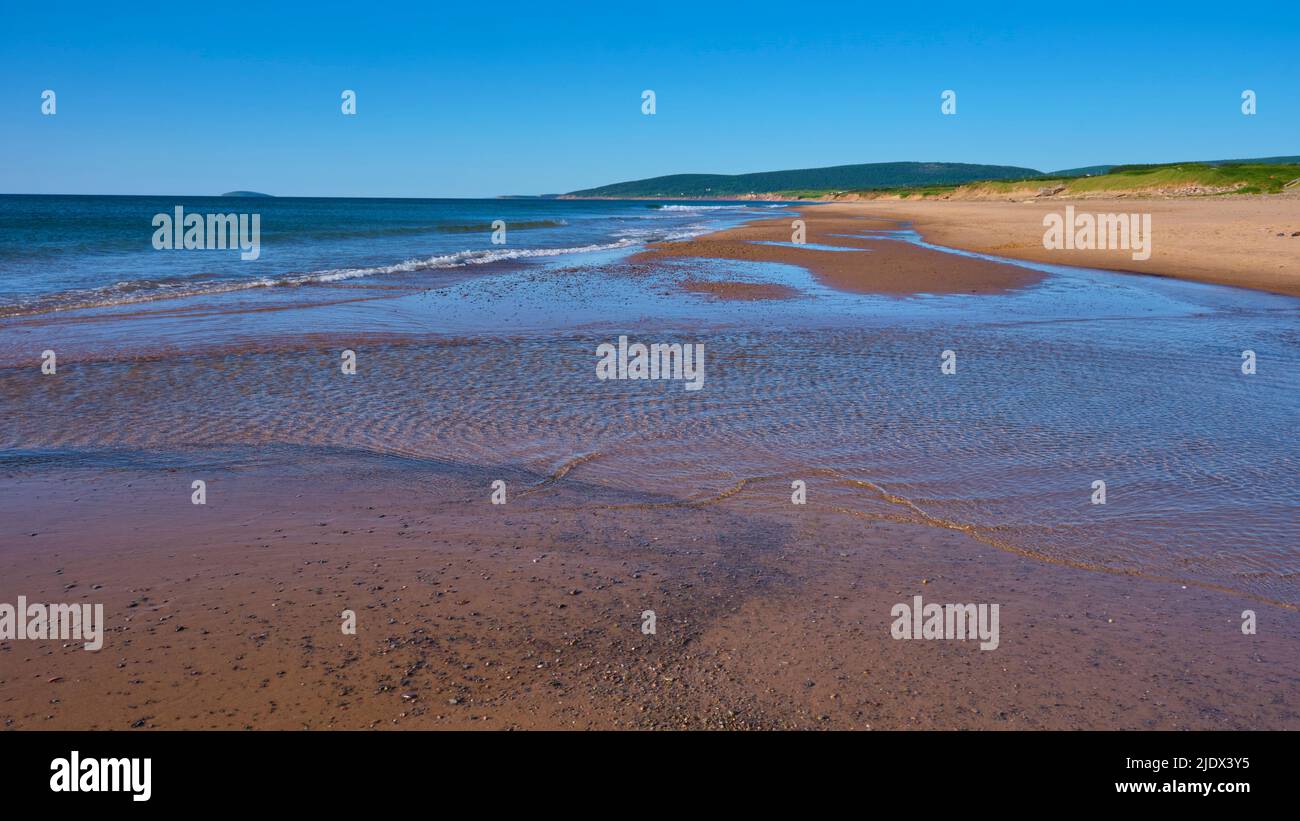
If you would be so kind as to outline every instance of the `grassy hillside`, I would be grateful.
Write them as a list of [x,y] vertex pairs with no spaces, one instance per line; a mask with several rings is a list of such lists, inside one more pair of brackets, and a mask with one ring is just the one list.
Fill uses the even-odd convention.
[[878,198],[882,197],[974,199],[1027,198],[1048,196],[1071,197],[1148,194],[1157,196],[1278,193],[1283,190],[1300,188],[1300,164],[1271,163],[1266,161],[1258,161],[1130,166],[1113,166],[1108,173],[1095,173],[1091,176],[1046,176],[1029,179],[981,181],[962,185],[928,186],[901,186],[886,190],[872,189],[848,193],[851,198]]
[[896,163],[876,163],[734,175],[704,174],[680,174],[614,184],[569,193],[570,197],[645,198],[721,198],[774,193],[816,195],[834,191],[909,186],[957,184],[982,180],[1041,176],[1041,172],[1027,168],[957,163],[932,163],[900,162]]
[[1263,158],[1227,160],[1199,161],[1192,163],[1169,163],[1143,166],[1135,165],[1098,165],[1051,172],[1044,176],[1059,178],[1085,176],[1105,174],[1118,169],[1152,168],[1171,165],[1189,165],[1198,164],[1211,166],[1240,165],[1252,164],[1257,165],[1265,164],[1278,165],[1295,165],[1300,164],[1300,156],[1280,156]]
[[1029,168],[955,163],[878,163],[735,175],[682,174],[621,183],[573,192],[565,197],[714,199],[766,195],[785,199],[874,198],[880,197],[989,199],[1052,196],[1105,196],[1110,194],[1193,195],[1277,193],[1300,177],[1300,156],[1144,165],[1098,165],[1046,174]]

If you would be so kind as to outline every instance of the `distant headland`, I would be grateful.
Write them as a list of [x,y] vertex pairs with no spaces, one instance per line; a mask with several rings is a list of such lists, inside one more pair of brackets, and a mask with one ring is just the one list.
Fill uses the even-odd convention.
[[1139,165],[1101,165],[1050,172],[1024,167],[937,162],[876,163],[731,175],[715,174],[679,174],[612,184],[565,194],[562,198],[631,199],[755,199],[759,200],[921,198],[1016,198],[1144,192],[1165,195],[1194,195],[1275,193],[1300,186],[1300,155],[1262,158]]

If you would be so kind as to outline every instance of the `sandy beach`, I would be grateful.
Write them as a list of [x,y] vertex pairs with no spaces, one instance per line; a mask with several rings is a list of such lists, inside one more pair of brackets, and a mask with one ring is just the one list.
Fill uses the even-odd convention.
[[[979,253],[1052,264],[1063,264],[1184,279],[1300,296],[1300,194],[1268,196],[1232,196],[1174,199],[1096,198],[1069,200],[1050,198],[1015,202],[866,200],[859,203],[836,203],[804,211],[815,219],[816,212],[825,207],[834,216],[882,217],[908,221],[930,243]],[[1050,250],[1043,247],[1044,215],[1063,212],[1070,205],[1081,213],[1150,213],[1152,221],[1152,246],[1150,259],[1137,260],[1126,250]]]
[[[1035,272],[970,258],[958,258],[922,248],[893,249],[878,265],[850,253],[824,249],[828,246],[878,251],[882,241],[869,239],[870,232],[890,231],[905,223],[932,244],[984,254],[1041,263],[1089,267],[1234,286],[1300,296],[1300,195],[1198,198],[1176,200],[1106,199],[1006,201],[909,201],[888,199],[825,203],[802,209],[798,217],[806,223],[805,247],[794,246],[790,219],[759,221],[687,242],[662,244],[641,258],[690,257],[783,262],[807,267],[831,287],[877,293],[986,293],[1024,286],[1042,278]],[[1137,261],[1128,249],[1044,249],[1044,215],[1064,213],[1067,206],[1081,213],[1149,213],[1153,219],[1151,258]]]
[[[909,803],[978,792],[1020,806],[1122,807],[1134,794],[1196,796],[1216,810],[1289,794],[1288,732],[1300,732],[1300,115],[1295,59],[1300,17],[1267,7],[1213,14],[1170,2],[1083,14],[1075,7],[716,4],[368,4],[340,16],[292,1],[232,8],[27,4],[8,6],[0,215],[0,781],[20,805],[249,809],[272,784],[299,813],[425,799],[450,744],[470,782],[557,791],[580,770],[555,745],[596,743],[612,787],[674,784],[711,766],[710,743],[770,784],[803,768],[884,774],[868,792]],[[824,746],[839,737],[869,750],[849,760]]]
[[[898,219],[881,219],[857,206],[832,204],[801,209],[798,218],[805,223],[804,244],[792,243],[792,219],[757,220],[745,225],[683,242],[662,243],[633,258],[634,263],[668,259],[723,259],[747,262],[773,262],[794,264],[808,269],[827,286],[844,291],[901,295],[920,293],[992,293],[1016,288],[1041,280],[1041,274],[1027,269],[970,258],[959,258],[944,253],[871,236],[899,228]],[[725,289],[717,289],[721,296],[730,296]]]
[[[761,484],[738,498],[694,506],[515,474],[510,484],[539,489],[501,510],[487,502],[488,475],[453,468],[412,470],[330,455],[286,454],[285,462],[218,472],[209,509],[174,504],[188,491],[180,473],[81,474],[22,486],[45,501],[44,513],[24,512],[16,495],[4,493],[0,576],[36,600],[103,601],[110,616],[105,650],[25,642],[0,644],[0,720],[5,728],[177,729],[181,728],[734,729],[1149,729],[1300,728],[1294,687],[1300,678],[1300,634],[1293,613],[1262,608],[1259,636],[1242,636],[1238,613],[1258,603],[1228,594],[1038,563],[982,546],[959,532],[842,515],[822,504],[776,516],[753,503],[787,492],[780,482]],[[916,595],[935,601],[997,600],[1002,606],[1001,645],[990,653],[969,642],[893,641],[885,618],[892,604]],[[343,610],[357,613],[357,635],[340,632]],[[645,609],[658,615],[655,635],[641,633]],[[81,522],[101,522],[92,546]]]
[[[435,280],[420,271],[233,296],[209,293],[97,312],[10,317],[1,328],[0,599],[104,604],[104,649],[88,653],[75,641],[0,642],[0,726],[17,729],[83,728],[1300,729],[1300,629],[1294,553],[1295,446],[1286,429],[1294,379],[1272,359],[1292,351],[1295,300],[1270,294],[1089,270],[1042,271],[920,247],[898,233],[901,219],[937,243],[942,220],[921,205],[825,204],[624,256],[616,249],[529,264],[501,261]],[[701,391],[673,382],[597,381],[594,351],[618,336],[702,344],[708,362]],[[891,634],[892,609],[921,595],[927,603],[997,603],[1002,631],[995,650],[967,640],[900,640]],[[1258,376],[1239,377],[1241,348],[1265,352]],[[40,353],[53,344],[61,355],[57,376],[40,372]],[[808,246],[790,245],[791,219],[805,219]],[[1088,502],[1098,477],[1111,484],[1108,504]],[[342,350],[357,352],[357,373],[340,373]],[[206,504],[191,503],[193,480],[206,481]],[[945,350],[961,363],[950,377],[939,368]],[[491,503],[495,481],[505,482],[507,502]],[[1258,632],[1242,632],[1245,612],[1257,614]],[[1001,252],[1019,234],[987,240]]]

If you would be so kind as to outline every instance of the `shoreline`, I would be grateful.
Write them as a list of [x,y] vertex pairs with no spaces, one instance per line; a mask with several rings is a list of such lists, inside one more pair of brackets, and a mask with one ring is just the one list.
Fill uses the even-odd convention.
[[[791,215],[584,266],[558,263],[365,302],[250,313],[257,323],[171,308],[13,324],[14,359],[0,368],[10,447],[0,466],[0,601],[102,604],[108,632],[98,653],[65,641],[0,641],[0,728],[205,728],[1300,729],[1300,627],[1293,574],[1293,445],[1284,435],[1290,376],[1275,366],[1246,381],[1224,339],[1273,340],[1289,355],[1287,302],[1267,295],[1151,282],[1116,288],[1110,274],[1071,275],[1018,291],[1043,273],[882,238],[898,224],[849,205],[805,208],[809,247],[788,245]],[[593,350],[623,332],[646,341],[684,339],[708,346],[707,388],[594,378]],[[996,651],[965,640],[893,639],[892,607],[923,600],[1000,606],[1002,635]],[[986,297],[902,300],[922,278],[934,289]],[[1089,483],[1099,475],[1113,482],[1110,507],[1089,505]],[[36,363],[56,330],[60,369],[44,376]],[[939,370],[944,348],[957,350],[962,366],[951,378]],[[745,264],[809,259],[825,270]],[[1258,611],[1259,634],[1242,633],[1243,611]],[[206,481],[206,505],[191,504],[192,480]],[[508,483],[508,504],[488,501],[496,480]],[[357,352],[357,372],[340,371],[341,350]],[[356,635],[340,631],[343,610],[357,615]],[[806,480],[807,500],[792,501],[792,480]],[[656,612],[657,633],[642,633],[644,612]]]
[[[885,220],[909,223],[925,241],[953,249],[1031,262],[1089,268],[1236,287],[1289,296],[1300,296],[1300,198],[1288,195],[1159,199],[1122,198],[909,201],[894,199],[818,202],[796,207],[808,226],[807,242],[850,247],[873,247],[837,236],[860,219],[878,230],[887,226]],[[1017,277],[980,268],[997,263],[944,256],[949,272],[934,272],[922,254],[908,252],[917,259],[894,262],[893,272],[867,275],[844,259],[834,259],[812,249],[746,249],[735,244],[754,240],[790,242],[789,220],[762,220],[672,246],[652,245],[650,255],[755,259],[803,265],[838,287],[884,293],[984,293],[1029,285],[1042,277]],[[1152,252],[1148,260],[1134,260],[1131,250],[1051,250],[1043,247],[1043,216],[1052,213],[1061,214],[1070,205],[1079,213],[1150,213],[1152,217]]]
[[888,238],[886,234],[899,228],[893,221],[863,214],[852,208],[828,205],[801,209],[797,218],[805,224],[805,244],[793,244],[791,218],[760,219],[684,241],[655,243],[630,258],[632,264],[661,262],[670,259],[712,259],[797,265],[810,271],[822,284],[844,292],[900,296],[918,293],[1002,293],[1041,281],[1045,274],[1008,263],[961,257]]
[[[1268,197],[1162,199],[1096,198],[1053,201],[995,202],[946,201],[909,203],[872,201],[854,204],[865,214],[884,215],[909,220],[927,241],[963,250],[1049,264],[1061,264],[1164,277],[1256,290],[1300,297],[1300,197],[1276,196]],[[1072,204],[1079,213],[1150,213],[1152,217],[1152,252],[1149,260],[1134,260],[1126,250],[1050,250],[1043,247],[1043,217],[1050,213],[1061,213]]]

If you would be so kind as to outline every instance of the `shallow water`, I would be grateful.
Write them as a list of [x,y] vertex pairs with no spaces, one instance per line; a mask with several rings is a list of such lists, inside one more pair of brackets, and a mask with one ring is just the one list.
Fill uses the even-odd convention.
[[[81,452],[111,465],[114,454],[160,453],[178,460],[231,445],[308,445],[532,471],[536,475],[711,504],[715,501],[796,516],[789,484],[806,480],[809,504],[862,520],[903,520],[964,531],[982,543],[1057,563],[1229,589],[1288,606],[1300,605],[1298,528],[1300,300],[1200,284],[1035,264],[1049,275],[1039,284],[1006,294],[887,297],[833,292],[800,268],[773,264],[676,260],[650,266],[626,263],[624,248],[551,257],[434,284],[402,272],[314,289],[313,299],[209,294],[122,308],[9,319],[0,326],[3,474],[19,473],[53,453],[52,469]],[[704,388],[687,392],[682,381],[599,381],[596,348],[622,334],[643,342],[704,344]],[[786,284],[799,292],[794,299],[730,303],[679,289],[686,278]],[[45,346],[68,351],[55,378],[40,375],[38,355]],[[357,350],[358,374],[340,373],[341,349]],[[1259,372],[1243,375],[1241,353],[1255,350]],[[956,353],[956,374],[939,370],[944,350]],[[1090,502],[1098,479],[1106,483],[1106,504]],[[902,230],[892,241],[920,242]]]

